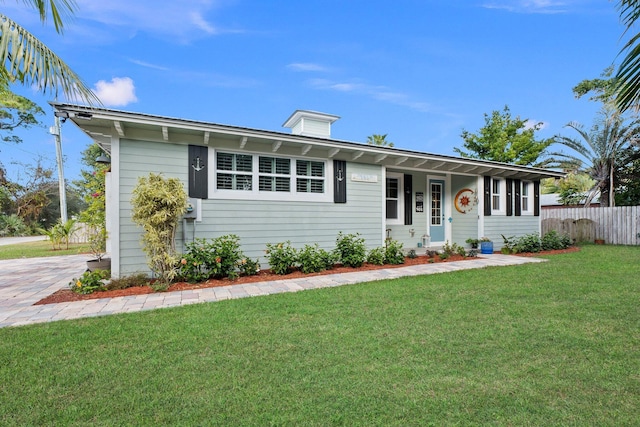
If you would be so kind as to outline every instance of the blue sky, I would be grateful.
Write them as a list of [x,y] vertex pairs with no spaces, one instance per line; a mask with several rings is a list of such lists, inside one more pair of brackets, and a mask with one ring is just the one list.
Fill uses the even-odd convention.
[[[615,61],[623,43],[623,30],[614,2],[603,0],[350,0],[180,0],[118,0],[98,1],[78,0],[79,9],[61,37],[20,2],[4,0],[3,13],[20,23],[56,52],[97,92],[106,107],[124,110],[284,132],[283,123],[295,109],[313,110],[341,116],[332,128],[332,138],[363,143],[370,134],[387,134],[397,147],[442,154],[453,154],[453,147],[462,147],[461,130],[474,132],[484,125],[484,114],[509,106],[513,115],[544,123],[540,138],[570,132],[562,127],[572,120],[590,127],[600,106],[586,99],[575,100],[571,88],[582,80],[596,78]],[[15,146],[0,143],[0,159],[14,178],[19,168],[12,162],[33,163],[39,154],[50,167],[55,165],[55,142],[46,127],[25,133],[25,143]],[[91,141],[70,122],[62,126],[66,178],[76,179],[80,170],[80,153]],[[53,125],[53,115],[47,102],[53,96],[38,94],[28,87],[12,86],[14,91],[32,99],[47,110],[46,125]]]

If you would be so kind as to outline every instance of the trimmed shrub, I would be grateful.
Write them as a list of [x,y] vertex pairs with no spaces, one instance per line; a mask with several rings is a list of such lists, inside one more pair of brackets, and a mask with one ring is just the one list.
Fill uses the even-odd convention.
[[316,242],[314,245],[305,245],[304,248],[299,251],[297,260],[301,271],[306,274],[323,271],[333,266],[327,264],[331,261],[331,257],[328,251],[322,250]]
[[402,250],[403,244],[395,240],[390,239],[386,243],[384,261],[387,264],[391,264],[396,265],[405,263],[405,258],[404,254]]
[[368,253],[367,257],[367,261],[369,264],[378,265],[384,265],[385,261],[385,249],[382,247],[378,247],[373,249]]
[[283,275],[288,274],[290,270],[296,266],[298,257],[296,249],[292,247],[290,241],[273,244],[267,244],[266,254],[272,271],[276,274]]
[[360,267],[364,262],[366,258],[366,248],[363,237],[361,238],[359,233],[353,234],[344,234],[340,232],[336,241],[336,251],[339,256],[340,261],[343,265],[351,267]]

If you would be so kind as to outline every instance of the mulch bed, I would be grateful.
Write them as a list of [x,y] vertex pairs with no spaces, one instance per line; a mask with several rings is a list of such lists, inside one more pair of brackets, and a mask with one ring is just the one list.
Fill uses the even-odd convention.
[[[404,264],[396,265],[385,265],[381,266],[365,263],[361,268],[338,266],[332,269],[317,273],[305,274],[297,270],[285,275],[277,275],[268,270],[261,270],[257,275],[240,277],[234,280],[226,279],[213,279],[198,283],[192,283],[180,282],[172,284],[167,291],[178,291],[226,286],[285,279],[305,278],[324,275],[392,268],[396,268],[423,264],[470,260],[475,258],[465,258],[459,255],[454,255],[442,261],[439,257],[431,258],[424,256],[419,256],[412,259],[407,257]],[[75,293],[69,289],[61,289],[37,302],[33,305],[40,305],[56,303],[78,301],[125,296],[149,294],[155,292],[149,285],[118,290],[105,291],[84,295]],[[572,247],[566,250],[548,251],[537,253],[518,254],[518,256],[534,256],[574,252],[578,251],[579,247]]]

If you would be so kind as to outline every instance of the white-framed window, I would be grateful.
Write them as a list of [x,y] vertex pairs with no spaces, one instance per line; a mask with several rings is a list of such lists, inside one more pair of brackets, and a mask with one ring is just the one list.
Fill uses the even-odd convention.
[[332,168],[330,162],[323,160],[314,160],[254,153],[236,152],[229,150],[210,150],[210,155],[215,157],[209,161],[216,166],[209,180],[214,190],[210,198],[273,200],[331,201],[332,181],[327,178],[331,173]]
[[388,172],[386,175],[386,185],[385,189],[386,205],[386,220],[387,224],[404,224],[404,211],[403,188],[403,175],[398,173],[392,173]]
[[521,198],[521,213],[524,215],[533,215],[533,196],[532,198],[533,190],[533,182],[522,181]]
[[496,178],[491,178],[491,208],[492,214],[506,214],[506,181],[502,179]]

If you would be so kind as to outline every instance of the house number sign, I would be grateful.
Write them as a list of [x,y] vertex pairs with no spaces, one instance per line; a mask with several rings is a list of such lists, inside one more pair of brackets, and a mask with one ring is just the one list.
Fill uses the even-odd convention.
[[422,192],[416,192],[415,195],[416,202],[416,206],[415,208],[418,213],[424,212],[424,193]]

